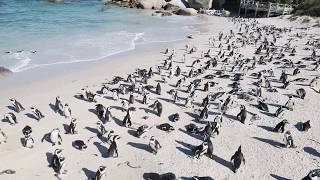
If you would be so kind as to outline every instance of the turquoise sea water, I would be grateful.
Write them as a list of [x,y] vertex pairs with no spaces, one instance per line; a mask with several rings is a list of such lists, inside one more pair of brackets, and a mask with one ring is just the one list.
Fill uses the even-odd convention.
[[191,32],[191,27],[200,23],[195,17],[184,17],[180,16],[160,17],[151,16],[153,11],[121,8],[113,6],[103,6],[99,0],[67,0],[62,4],[49,3],[44,0],[0,0],[0,66],[6,67],[15,72],[19,72],[34,68],[59,64],[99,60],[108,56],[134,49],[138,44],[147,43],[173,41],[182,39]]

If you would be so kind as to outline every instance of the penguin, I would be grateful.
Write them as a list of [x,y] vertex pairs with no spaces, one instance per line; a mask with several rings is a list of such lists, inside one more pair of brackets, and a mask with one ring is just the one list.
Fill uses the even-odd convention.
[[311,128],[310,121],[309,119],[308,121],[307,121],[303,123],[302,124],[302,131],[307,131]]
[[292,100],[292,96],[289,96],[289,98],[285,105],[285,106],[288,110],[293,111],[294,107],[294,101]]
[[139,127],[138,128],[136,131],[136,137],[140,138],[142,134],[146,132],[148,127],[147,125],[143,125]]
[[16,111],[16,112],[20,113],[19,112],[26,110],[25,109],[21,104],[22,103],[20,103],[15,99],[14,98],[10,99],[10,100]]
[[209,158],[212,158],[213,154],[213,145],[211,140],[210,137],[205,140],[207,142],[208,146],[208,148],[206,154]]
[[131,127],[132,126],[131,117],[131,113],[130,109],[127,109],[127,113],[122,122],[122,125],[125,127]]
[[319,180],[320,178],[320,169],[313,169],[315,170],[311,170],[308,174],[308,175],[303,178],[302,180]]
[[8,113],[4,115],[4,119],[8,120],[11,125],[14,125],[18,123],[17,119],[15,115],[16,114],[9,112],[11,113]]
[[150,147],[152,153],[155,155],[157,154],[159,149],[162,148],[162,147],[158,141],[158,139],[157,141],[153,135],[150,139],[149,143],[149,147]]
[[179,113],[176,113],[172,115],[171,118],[172,121],[175,122],[179,121],[180,119]]
[[105,121],[103,122],[104,124],[109,121],[110,121],[111,115],[110,109],[112,108],[108,107],[105,109],[105,116],[104,117]]
[[240,145],[238,149],[235,153],[231,158],[231,161],[233,161],[233,169],[234,173],[236,173],[240,166],[243,161],[243,164],[245,164],[245,159],[243,153],[241,151],[241,147]]
[[144,92],[143,97],[142,103],[144,104],[148,104],[147,99],[148,101],[148,95],[149,94],[145,93]]
[[50,133],[50,140],[52,144],[52,146],[55,146],[57,142],[59,146],[60,144],[61,146],[62,140],[62,138],[60,134],[60,130],[57,128],[53,129]]
[[175,72],[175,76],[178,77],[181,73],[181,69],[178,65]]
[[22,130],[22,134],[23,132],[24,137],[22,141],[22,145],[25,147],[29,148],[33,148],[34,146],[34,139],[31,137],[32,129],[31,127],[27,125],[28,126],[25,126]]
[[194,157],[196,157],[197,159],[201,158],[199,157],[205,154],[206,152],[207,154],[208,148],[208,142],[204,141],[201,145],[197,146],[193,149]]
[[272,131],[274,132],[278,132],[283,133],[284,131],[285,124],[286,124],[290,123],[285,119],[284,120],[280,122],[274,127]]
[[83,150],[87,148],[87,145],[83,142],[85,141],[79,140],[75,140],[74,142],[73,140],[73,145],[76,149],[81,150]]
[[209,103],[209,96],[206,96],[203,100],[201,106],[202,107],[204,107],[208,105]]
[[118,92],[115,90],[113,90],[113,94],[112,97],[114,101],[118,101],[119,99]]
[[277,110],[275,111],[274,116],[276,117],[278,117],[285,111],[285,107],[283,106],[279,106]]
[[100,138],[107,133],[107,129],[106,131],[105,127],[101,121],[99,121],[95,124],[97,124],[98,134],[96,135]]
[[263,101],[265,100],[258,100],[258,107],[259,109],[264,111],[269,112],[269,110],[268,105]]
[[56,164],[56,168],[54,168],[54,171],[58,174],[62,174],[64,172],[63,169],[65,165],[65,157],[59,157]]
[[144,173],[143,175],[143,179],[146,180],[175,180],[177,179],[175,174],[170,172],[168,173],[161,174],[155,173]]
[[209,82],[206,82],[204,85],[204,91],[207,92],[209,91],[209,86],[210,88]]
[[36,109],[38,108],[32,107],[31,108],[31,109],[34,114],[34,115],[38,121],[43,118],[46,117],[39,111],[41,110]]
[[8,138],[2,129],[0,127],[0,144],[5,143],[6,143]]
[[107,157],[114,157],[115,154],[117,158],[118,156],[118,141],[120,138],[121,137],[117,135],[115,136],[114,136],[111,144],[109,148],[107,153]]
[[285,147],[288,148],[296,148],[296,147],[293,143],[293,138],[290,131],[288,131],[284,133],[284,137]]
[[129,98],[129,104],[134,104],[135,100],[135,98],[133,92],[131,92]]
[[63,112],[63,116],[64,114],[65,118],[67,118],[71,117],[71,113],[72,115],[71,110],[71,109],[68,104],[65,104],[64,107]]
[[58,169],[59,165],[59,158],[63,157],[62,155],[62,151],[64,150],[60,149],[55,149],[52,159],[50,163],[49,167],[51,167],[55,170]]
[[158,81],[156,88],[156,94],[161,95],[161,87],[159,82]]
[[209,176],[204,176],[202,177],[198,176],[194,176],[193,175],[192,180],[215,180]]
[[173,131],[174,130],[176,129],[168,123],[164,123],[159,125],[158,124],[157,128],[164,131],[169,132]]
[[240,106],[240,111],[238,115],[237,114],[237,119],[242,123],[244,124],[247,116],[247,112],[245,106],[243,105]]
[[162,109],[162,104],[158,101],[156,105],[157,114],[160,118],[163,110]]
[[105,177],[106,171],[106,166],[99,166],[99,167],[96,173],[95,172],[95,176],[92,178],[90,179],[93,180],[101,180],[104,175]]
[[196,134],[199,133],[200,129],[201,128],[198,128],[195,124],[191,123],[185,126],[185,127],[188,132]]
[[54,111],[56,112],[54,113],[58,112],[62,112],[63,110],[63,105],[61,100],[59,96],[57,96],[55,100],[55,107],[54,105],[55,109]]
[[96,112],[99,119],[105,118],[104,117],[104,116],[106,108],[101,104],[94,105],[96,106]]
[[66,130],[65,134],[75,134],[78,132],[76,131],[75,130],[77,123],[77,119],[73,118],[72,119],[69,126],[68,127],[67,132]]
[[296,89],[296,93],[299,98],[304,99],[306,95],[306,91],[302,88],[301,88],[297,90]]
[[200,114],[198,120],[203,120],[208,118],[208,110],[207,106],[209,105],[206,105],[200,112]]

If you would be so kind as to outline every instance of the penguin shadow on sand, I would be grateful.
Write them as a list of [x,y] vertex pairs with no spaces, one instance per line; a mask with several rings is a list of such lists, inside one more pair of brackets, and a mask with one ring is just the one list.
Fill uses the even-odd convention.
[[12,124],[11,123],[8,119],[2,119],[1,122]]
[[96,142],[92,143],[96,146],[101,155],[101,157],[106,158],[108,157],[107,152],[108,152],[108,148],[103,145],[102,144],[98,142]]
[[69,128],[69,124],[63,124],[64,134],[66,134],[67,133]]
[[128,134],[132,136],[137,137],[136,135],[136,133],[137,135],[136,130],[132,129],[128,129]]
[[127,144],[138,149],[146,151],[150,153],[152,153],[152,152],[148,145],[147,144],[137,143],[132,142],[128,142]]
[[299,122],[294,125],[297,129],[298,131],[303,132],[303,123],[301,122]]
[[63,112],[58,110],[57,112],[55,105],[51,103],[50,102],[49,106],[52,110],[53,112],[57,113],[62,116],[63,116]]
[[94,109],[88,109],[88,111],[96,115],[96,110]]
[[41,140],[42,144],[45,140],[46,141],[49,143],[52,143],[50,139],[50,133],[45,133],[47,134],[44,134]]
[[181,141],[175,140],[178,144],[182,145],[184,147],[176,147],[176,149],[177,149],[185,154],[189,156],[193,156],[193,150],[195,147],[195,146]]
[[290,179],[283,177],[273,174],[270,174],[270,176],[277,180],[290,180]]
[[272,131],[273,129],[273,127],[267,126],[260,125],[256,126],[270,132],[274,132]]
[[119,119],[119,118],[112,116],[112,118],[117,125],[122,126],[124,126],[122,124],[122,120]]
[[203,138],[199,135],[192,133],[189,132],[184,129],[180,128],[178,130],[194,138],[199,140],[203,140]]
[[195,113],[191,112],[186,112],[184,113],[195,119],[198,119],[199,115]]
[[233,171],[233,163],[230,161],[228,161],[220,157],[217,157],[219,156],[213,154],[212,157],[213,160],[229,169],[232,171]]
[[156,111],[146,108],[142,107],[139,107],[140,110],[144,110],[145,112],[145,113],[149,114],[150,113],[156,115],[157,115]]
[[97,129],[95,128],[90,127],[86,126],[87,127],[83,128],[97,135],[99,133]]
[[17,108],[15,108],[12,106],[6,106],[8,109],[17,113],[18,113],[16,109]]
[[86,168],[82,168],[82,170],[86,176],[88,180],[94,179],[92,178],[95,177],[96,172],[93,171]]
[[35,116],[34,114],[30,113],[25,113],[25,115],[29,118],[33,119],[37,121],[39,121]]
[[319,152],[315,149],[311,147],[304,147],[303,149],[306,153],[310,153],[309,154],[317,157],[320,158],[320,152]]
[[53,153],[49,152],[47,152],[46,155],[47,163],[48,161],[48,166],[50,167],[53,157]]
[[283,148],[284,146],[285,145],[281,143],[270,139],[268,139],[257,137],[252,137],[252,138],[260,141],[273,146],[274,147],[279,148]]

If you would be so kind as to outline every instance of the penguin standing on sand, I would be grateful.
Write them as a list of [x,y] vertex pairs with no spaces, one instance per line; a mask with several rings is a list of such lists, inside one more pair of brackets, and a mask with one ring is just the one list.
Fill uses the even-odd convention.
[[73,118],[72,118],[71,122],[68,128],[67,129],[66,134],[75,134],[78,132],[76,131],[75,130],[77,123],[77,119]]
[[306,95],[306,93],[305,89],[301,88],[297,90],[296,89],[296,93],[299,98],[304,99]]
[[95,124],[97,124],[97,128],[98,132],[97,136],[100,138],[107,133],[107,129],[106,131],[105,127],[101,121],[99,121]]
[[136,137],[140,138],[142,134],[146,132],[148,127],[147,125],[143,125],[139,127],[138,128],[136,131]]
[[284,120],[280,122],[274,127],[272,131],[274,132],[283,133],[284,132],[285,124],[286,124],[290,123],[285,119]]
[[0,144],[5,143],[6,143],[8,138],[7,137],[6,135],[0,127]]
[[153,135],[150,139],[149,143],[149,147],[150,147],[152,153],[155,155],[159,152],[158,151],[161,147],[160,142],[159,144],[158,139],[157,141]]
[[14,98],[10,99],[10,100],[16,111],[16,112],[20,113],[18,112],[22,111],[26,109],[20,104],[22,103],[20,103],[15,99]]
[[110,121],[111,115],[110,109],[112,108],[108,107],[105,109],[105,116],[104,117],[105,121],[103,122],[104,124],[109,121]]
[[206,105],[200,112],[199,119],[197,120],[204,120],[208,118],[208,110],[207,106],[209,105]]
[[144,104],[148,104],[147,99],[148,101],[148,95],[149,94],[145,93],[143,95],[142,103]]
[[156,105],[157,114],[160,118],[163,110],[163,107],[161,103],[158,101],[156,104]]
[[294,107],[294,102],[291,95],[290,97],[289,95],[289,98],[285,105],[285,106],[288,110],[293,111]]
[[242,152],[241,151],[241,147],[240,145],[238,149],[235,153],[231,158],[231,161],[233,161],[233,170],[235,174],[236,172],[239,168],[242,162],[245,164],[245,159]]
[[61,145],[62,141],[62,138],[60,134],[60,130],[57,128],[53,129],[50,133],[50,140],[52,144],[52,146],[55,146],[58,142],[58,145]]
[[129,98],[129,104],[134,104],[135,100],[135,98],[133,92],[131,92]]
[[303,123],[302,124],[302,129],[301,127],[302,131],[307,131],[311,128],[310,121],[310,120],[307,121]]
[[247,112],[245,107],[246,106],[242,105],[240,107],[240,112],[237,116],[237,118],[240,122],[244,124],[247,116]]
[[118,92],[115,90],[113,90],[113,95],[112,96],[113,100],[118,101],[119,97]]
[[96,112],[99,119],[105,118],[104,117],[104,116],[106,108],[101,104],[94,105],[96,106]]
[[51,166],[54,170],[57,169],[58,169],[59,165],[59,158],[63,157],[62,155],[62,151],[64,150],[60,149],[56,149],[54,152],[51,162],[49,166],[50,168]]
[[157,83],[156,90],[156,94],[161,95],[161,88],[160,83]]
[[120,136],[116,135],[114,136],[109,149],[108,148],[107,157],[114,157],[114,156],[118,157],[118,141],[120,138]]
[[68,104],[65,104],[64,107],[63,112],[63,116],[64,114],[65,118],[67,118],[71,117],[71,109]]
[[43,118],[46,117],[39,111],[41,110],[36,109],[38,108],[32,107],[31,108],[31,109],[34,114],[34,115],[38,121]]
[[96,173],[95,174],[94,178],[91,178],[91,180],[101,180],[104,175],[105,177],[106,171],[106,166],[99,166],[99,167]]
[[127,111],[127,113],[123,120],[122,125],[126,127],[131,127],[132,126],[131,117],[131,112],[129,108]]
[[196,149],[193,149],[194,153],[194,157],[198,158],[197,159],[201,158],[199,157],[203,155],[206,153],[207,153],[208,149],[208,142],[204,141],[202,144],[194,148]]
[[57,163],[56,168],[54,168],[54,171],[58,174],[62,174],[62,173],[66,171],[64,171],[65,163],[65,157],[59,157]]
[[25,126],[22,130],[23,135],[24,133],[23,143],[22,143],[24,147],[31,148],[35,147],[34,146],[33,143],[34,145],[34,139],[31,137],[32,129],[31,127],[27,125],[28,126]]
[[11,113],[8,113],[4,115],[4,119],[8,120],[11,125],[14,125],[18,123],[17,119],[15,115],[16,114],[14,114],[10,112]]
[[55,112],[62,112],[63,110],[63,105],[60,97],[58,96],[57,95],[55,102]]
[[276,116],[274,117],[279,117],[281,115],[282,117],[284,110],[285,112],[285,107],[283,106],[279,106],[274,115]]
[[296,147],[293,143],[293,138],[290,131],[286,131],[288,132],[285,132],[284,137],[285,147],[288,148],[296,148]]

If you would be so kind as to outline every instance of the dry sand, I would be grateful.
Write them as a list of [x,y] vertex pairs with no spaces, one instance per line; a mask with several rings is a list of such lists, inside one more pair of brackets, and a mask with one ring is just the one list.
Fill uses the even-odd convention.
[[[9,180],[13,179],[30,180],[57,179],[52,169],[48,167],[47,154],[53,153],[56,148],[64,149],[63,154],[66,158],[66,167],[67,173],[62,175],[62,179],[86,179],[94,174],[101,164],[107,167],[106,179],[141,180],[144,172],[155,172],[159,173],[174,172],[178,178],[197,176],[210,176],[215,179],[302,179],[311,169],[320,168],[320,139],[319,104],[320,96],[307,86],[303,86],[307,92],[305,100],[295,98],[295,111],[286,111],[284,117],[291,123],[285,128],[291,131],[297,148],[291,149],[275,147],[278,143],[282,143],[283,134],[268,131],[281,120],[262,113],[252,105],[257,101],[248,102],[235,99],[237,105],[243,104],[247,106],[248,111],[258,113],[262,120],[257,121],[250,125],[241,123],[233,119],[239,111],[239,105],[227,111],[222,124],[221,133],[212,140],[214,148],[214,155],[212,159],[204,156],[199,159],[190,157],[190,145],[200,145],[203,141],[198,137],[194,138],[186,132],[184,126],[194,121],[194,113],[200,107],[190,108],[184,108],[166,101],[172,97],[166,93],[182,77],[173,77],[166,85],[162,85],[162,95],[160,100],[164,107],[161,119],[149,110],[148,106],[137,102],[133,105],[137,110],[132,113],[133,128],[126,128],[119,125],[126,113],[116,109],[111,110],[114,119],[105,125],[108,130],[113,130],[122,137],[119,142],[119,158],[107,158],[101,157],[109,147],[96,138],[91,140],[86,150],[80,151],[72,147],[72,142],[79,139],[85,141],[90,137],[96,135],[91,131],[96,128],[97,116],[89,110],[94,109],[95,103],[91,103],[75,98],[75,94],[79,93],[81,88],[86,87],[94,92],[100,89],[102,83],[112,79],[116,75],[125,77],[137,68],[157,67],[166,57],[159,52],[165,49],[156,50],[140,53],[130,52],[126,58],[115,58],[97,63],[80,72],[68,73],[64,75],[11,88],[0,89],[0,115],[11,111],[6,107],[10,105],[9,98],[14,97],[24,105],[26,110],[18,114],[16,113],[19,123],[13,126],[8,123],[0,122],[2,130],[8,135],[8,142],[0,145],[0,172],[8,168],[17,171],[11,175],[1,174],[0,179]],[[219,32],[227,33],[232,29],[237,30],[239,26],[222,17],[209,17],[208,31],[199,34],[195,34],[193,39],[188,39],[184,42],[167,45],[177,50],[177,55],[173,60],[180,60],[186,43],[198,47],[198,51],[191,55],[187,55],[186,65],[190,65],[195,58],[200,56],[200,51],[208,51],[208,38],[213,36],[217,38]],[[49,105],[59,95],[64,103],[68,103],[72,109],[73,115],[79,122],[77,128],[78,134],[74,135],[62,134],[63,141],[61,145],[53,146],[46,141],[40,142],[43,135],[49,132],[54,128],[59,128],[63,131],[65,125],[71,122],[52,110]],[[287,100],[286,94],[292,93],[301,86],[294,84],[286,90],[279,90],[279,94],[263,92],[269,104],[283,105]],[[177,129],[169,134],[154,127],[140,138],[133,137],[134,129],[143,124],[152,126],[167,122],[171,124]],[[235,175],[231,169],[230,158],[241,144],[246,163]],[[24,148],[19,141],[23,136],[21,130],[26,125],[30,125],[33,129],[32,136],[35,140],[35,147],[32,149]],[[291,22],[287,19],[271,18],[258,20],[263,24],[270,24],[289,27],[307,25]],[[158,154],[154,155],[147,150],[150,136],[155,136],[162,146]],[[307,41],[306,37],[292,43],[297,45],[297,55],[291,58],[295,61],[310,53],[302,50],[302,45]],[[41,110],[46,117],[39,122],[27,116],[32,105]],[[120,102],[116,102],[110,99],[113,94],[109,92],[105,97],[98,97],[97,101],[105,106],[121,106]],[[216,78],[212,80],[219,83],[211,92],[218,92],[220,87],[226,90],[231,89],[225,86],[233,81]],[[311,119],[311,129],[307,132],[301,132],[294,126],[299,122],[304,122]],[[246,76],[240,85],[247,90],[255,88],[251,83],[256,80]],[[239,51],[247,57],[253,57],[254,47],[247,47]],[[298,76],[310,79],[319,72],[303,71]],[[218,113],[217,109],[214,105],[210,107],[209,120],[213,120]],[[168,120],[168,116],[178,112],[181,120],[173,123]],[[319,38],[319,28],[314,27],[304,32],[308,34],[316,33],[315,37]],[[154,87],[161,76],[156,75],[148,82]],[[195,103],[200,103],[207,93],[200,91]],[[182,72],[188,72],[190,68],[178,63],[174,63],[174,70],[176,65],[182,66]],[[288,34],[278,40],[279,46],[285,42]],[[281,69],[274,68],[276,78],[280,76]],[[127,160],[132,165],[141,168],[132,168],[126,165]],[[269,106],[272,113],[276,110],[276,106]],[[160,96],[151,93],[151,98],[155,99]],[[179,96],[186,97],[187,93],[179,92]],[[150,116],[146,121],[141,117]],[[137,99],[142,100],[141,96],[137,94]],[[128,95],[119,97],[128,99]],[[266,68],[258,65],[258,69]],[[217,49],[211,54],[217,54]]]

